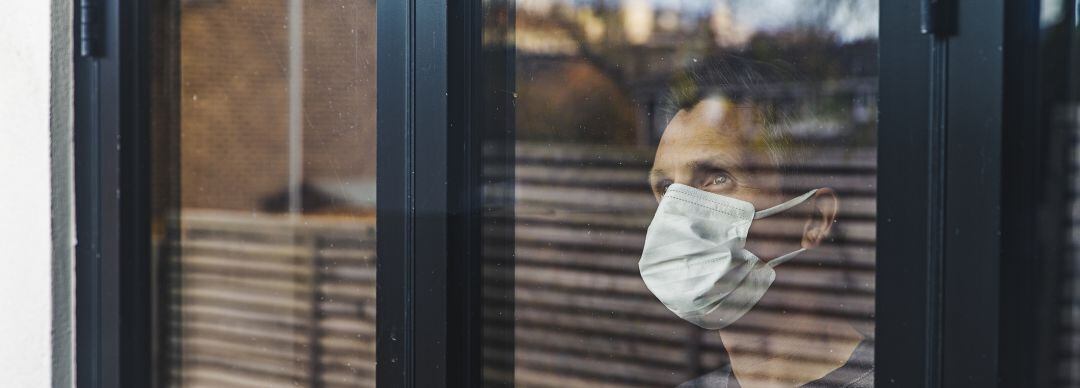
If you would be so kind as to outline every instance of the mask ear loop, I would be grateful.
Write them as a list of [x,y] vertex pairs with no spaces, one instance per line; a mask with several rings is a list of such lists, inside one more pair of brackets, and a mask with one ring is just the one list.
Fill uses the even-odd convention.
[[[806,201],[815,194],[818,189],[813,189],[806,193],[783,203],[755,213],[754,220],[771,216],[790,209],[801,204]],[[773,268],[790,260],[807,250],[806,248],[801,248],[796,250],[775,258],[765,263],[768,267]]]
[[775,258],[767,262],[766,265],[773,268],[796,257],[798,255],[806,251],[806,248],[801,248],[796,250]]
[[800,196],[783,203],[767,209],[755,212],[754,220],[771,216],[787,210],[804,202],[814,195],[818,189],[814,189]]

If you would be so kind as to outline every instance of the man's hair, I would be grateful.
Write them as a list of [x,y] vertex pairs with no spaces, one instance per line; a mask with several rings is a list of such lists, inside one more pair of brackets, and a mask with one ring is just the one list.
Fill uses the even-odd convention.
[[786,170],[792,169],[797,147],[789,132],[790,119],[785,111],[778,106],[778,97],[784,97],[783,88],[799,81],[784,63],[767,63],[728,55],[707,59],[678,71],[672,76],[667,93],[660,101],[659,112],[670,121],[680,110],[690,110],[703,100],[715,97],[722,97],[737,104],[750,106],[754,115],[756,133],[749,137],[750,144],[764,153],[776,167]]

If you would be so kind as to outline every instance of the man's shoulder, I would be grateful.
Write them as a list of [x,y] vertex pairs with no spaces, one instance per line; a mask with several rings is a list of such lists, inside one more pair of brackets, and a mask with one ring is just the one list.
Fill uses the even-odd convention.
[[[874,388],[874,345],[872,339],[867,339],[857,346],[848,361],[841,367],[829,373],[822,378],[802,386],[806,388]],[[676,388],[736,388],[740,387],[732,371],[730,363],[716,370],[681,384]]]
[[844,365],[828,374],[819,380],[804,385],[805,388],[873,388],[874,384],[874,344],[872,339],[868,339],[860,343],[853,352],[848,361]]
[[[824,388],[874,388],[874,378],[873,367],[856,375],[839,376],[833,375],[809,384],[803,387]],[[738,388],[739,384],[731,372],[729,368],[723,368],[678,385],[676,388]]]

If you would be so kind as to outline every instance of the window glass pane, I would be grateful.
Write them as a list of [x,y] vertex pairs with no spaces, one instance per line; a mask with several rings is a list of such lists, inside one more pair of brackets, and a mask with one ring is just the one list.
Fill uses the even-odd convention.
[[489,374],[489,381],[524,386],[675,386],[710,387],[743,386],[873,387],[878,53],[878,3],[874,0],[722,0],[701,2],[668,0],[518,0],[512,4],[493,3],[485,14],[492,20],[513,13],[512,34],[489,28],[484,41],[491,45],[514,42],[515,217],[513,315],[485,314],[491,325],[513,331],[512,348],[492,353],[493,365],[512,364],[512,373]]
[[375,191],[376,5],[374,0],[173,0],[157,2],[153,60],[153,226],[156,270],[157,380],[162,386],[219,387],[373,386],[375,363]]
[[[1048,180],[1046,186],[1054,190],[1050,195],[1038,198],[1037,208],[1051,208],[1045,205],[1062,196],[1065,208],[1062,234],[1059,239],[1051,237],[1042,239],[1040,252],[1061,252],[1061,261],[1042,263],[1039,284],[1051,291],[1043,294],[1046,300],[1029,302],[1056,310],[1055,320],[1038,320],[1040,327],[1051,333],[1050,340],[1030,346],[1043,345],[1038,355],[1050,354],[1055,364],[1041,369],[1052,377],[1044,379],[1046,386],[1061,387],[1080,387],[1080,285],[1080,187],[1080,89],[1080,38],[1077,32],[1076,0],[1042,0],[1039,18],[1038,75],[1034,77],[1040,103],[1031,103],[1038,109],[1038,128],[1046,138],[1066,140],[1065,158],[1058,159],[1058,152],[1046,152],[1041,161],[1048,162],[1047,175],[1061,171],[1056,168],[1064,163],[1064,180]],[[1042,216],[1051,228],[1057,225],[1053,222],[1059,220],[1048,214]],[[1059,251],[1050,246],[1059,241],[1063,249]]]

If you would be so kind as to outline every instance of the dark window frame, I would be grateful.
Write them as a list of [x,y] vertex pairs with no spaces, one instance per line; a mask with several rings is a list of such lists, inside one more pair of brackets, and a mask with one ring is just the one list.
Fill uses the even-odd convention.
[[[83,55],[77,43],[73,55],[74,132],[76,244],[75,255],[76,385],[80,387],[152,387],[153,353],[156,336],[152,321],[152,272],[149,260],[149,206],[148,135],[143,129],[148,127],[148,33],[152,22],[148,4],[137,0],[84,1],[89,7],[74,7],[72,42],[92,41],[93,55]],[[82,20],[91,20],[84,30]]]
[[[1052,142],[1044,138],[1032,149],[1014,144],[1031,112],[1007,104],[1028,78],[1004,70],[1021,69],[1030,26],[1015,21],[1030,20],[1033,1],[957,0],[956,33],[939,38],[920,34],[920,3],[881,0],[881,84],[879,133],[876,382],[883,387],[991,386],[1033,378],[1005,368],[1039,351],[1020,339],[1034,325],[1007,321],[1015,313],[1038,313],[1045,308],[1025,305],[1011,295],[1037,295],[1040,290],[1029,284],[1039,273],[1020,271],[1031,230],[1020,227],[1036,222],[1019,201],[1040,193],[1002,183],[1004,174],[1031,172],[1039,167],[1022,163]],[[485,219],[480,162],[483,146],[512,142],[510,96],[490,97],[513,80],[512,48],[486,52],[480,42],[485,3],[478,1],[412,0],[378,3],[378,263],[377,380],[381,387],[476,386],[481,379],[480,225]],[[154,382],[153,268],[142,258],[149,257],[148,81],[152,15],[148,3],[135,0],[97,0],[98,8],[75,8],[73,42],[81,41],[80,20],[92,11],[101,36],[97,57],[74,56],[75,131],[77,383],[83,387],[146,387]],[[495,165],[512,172],[512,145],[495,155]],[[494,68],[503,78],[481,82]],[[492,100],[503,116],[492,118]],[[496,210],[507,218],[511,207]],[[512,191],[512,176],[502,183]]]
[[[482,385],[482,309],[485,303],[481,290],[482,255],[503,254],[498,247],[483,247],[481,241],[483,225],[495,226],[501,239],[512,240],[513,228],[497,227],[512,217],[513,172],[512,108],[513,53],[511,47],[485,48],[481,43],[485,12],[482,2],[456,2],[444,0],[412,0],[398,3],[384,2],[378,5],[378,178],[377,361],[377,384],[381,386],[445,387]],[[513,24],[511,11],[489,24],[509,34]],[[486,276],[513,282],[512,263]],[[499,335],[503,347],[513,343],[512,329]],[[482,168],[499,170],[495,178],[483,175]],[[487,295],[494,299],[512,300],[512,295]],[[498,193],[503,197],[483,198],[485,191]],[[501,309],[504,315],[513,314],[512,309]]]
[[1002,221],[1003,195],[1007,187],[1002,184],[1003,115],[1010,108],[1003,105],[1003,37],[1006,0],[979,1],[961,0],[955,3],[959,10],[956,16],[954,35],[937,47],[943,57],[943,68],[942,131],[943,208],[941,214],[942,257],[938,267],[941,271],[940,350],[940,383],[942,387],[976,386],[995,387],[998,382],[999,364],[998,347],[1004,333],[999,328],[1000,284],[1002,253]]
[[[934,93],[931,47],[937,43],[919,32],[921,9],[917,2],[881,1],[879,14],[893,17],[880,17],[879,44],[879,89],[878,155],[875,326],[875,385],[901,387],[934,387],[936,359],[936,316],[940,307],[936,289],[939,283],[934,270],[941,258],[934,237],[940,234],[939,215],[932,213],[939,194],[934,188],[941,186],[941,172],[936,163],[939,127],[930,121],[933,108],[930,103],[920,104],[911,101],[932,101]],[[905,159],[911,164],[895,163]],[[926,260],[910,260],[921,256]]]

